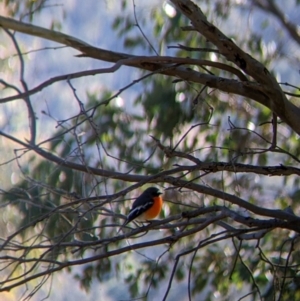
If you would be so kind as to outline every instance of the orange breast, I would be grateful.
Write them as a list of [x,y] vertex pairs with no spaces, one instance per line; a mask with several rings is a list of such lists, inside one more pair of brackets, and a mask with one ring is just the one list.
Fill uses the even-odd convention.
[[162,197],[159,196],[154,198],[154,202],[153,206],[140,216],[139,215],[139,219],[149,220],[153,219],[158,216],[162,208],[163,202],[163,201]]

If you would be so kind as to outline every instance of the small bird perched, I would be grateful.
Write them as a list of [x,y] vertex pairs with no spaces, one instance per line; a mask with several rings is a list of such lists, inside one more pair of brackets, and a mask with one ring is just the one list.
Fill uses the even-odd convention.
[[157,187],[149,187],[135,200],[129,213],[126,220],[122,226],[121,229],[134,219],[145,221],[153,219],[158,216],[161,211],[163,203],[163,199],[160,195],[162,194]]

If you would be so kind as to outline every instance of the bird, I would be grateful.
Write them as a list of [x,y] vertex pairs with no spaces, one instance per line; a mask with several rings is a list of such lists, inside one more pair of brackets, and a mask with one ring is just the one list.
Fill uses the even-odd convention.
[[124,223],[118,232],[125,226],[130,222],[135,219],[142,221],[146,221],[151,220],[158,216],[161,211],[163,204],[163,200],[161,196],[161,193],[158,188],[154,187],[149,187],[135,200],[129,213]]

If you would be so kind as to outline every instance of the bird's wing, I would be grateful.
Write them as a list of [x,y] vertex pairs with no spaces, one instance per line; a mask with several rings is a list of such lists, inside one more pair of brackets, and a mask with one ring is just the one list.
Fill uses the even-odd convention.
[[129,213],[127,218],[127,222],[129,222],[136,218],[145,212],[154,205],[154,200],[150,197],[146,197],[141,195],[141,196],[137,198],[133,204],[132,208]]

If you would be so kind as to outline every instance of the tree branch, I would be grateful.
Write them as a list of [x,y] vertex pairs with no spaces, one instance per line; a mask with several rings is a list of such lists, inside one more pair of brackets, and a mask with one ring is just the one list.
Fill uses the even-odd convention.
[[279,8],[274,1],[267,0],[263,1],[259,0],[253,0],[254,5],[267,13],[272,13],[275,17],[287,31],[297,44],[300,45],[300,38],[298,26],[288,20],[286,14],[283,14],[281,10]]
[[[212,87],[228,93],[232,93],[253,99],[266,106],[288,124],[300,135],[300,124],[297,119],[300,114],[300,109],[288,101],[275,79],[263,65],[244,52],[214,26],[208,22],[199,8],[189,0],[173,0],[172,2],[189,17],[197,30],[217,46],[221,54],[225,56],[228,60],[233,62],[246,73],[254,78],[258,81],[254,82],[245,81],[241,82],[198,72],[182,66],[176,66],[170,70],[170,66],[160,63],[157,57],[152,58],[152,61],[147,59],[138,62],[125,64],[125,65],[151,71],[162,70],[160,73]],[[68,35],[36,26],[16,21],[12,19],[0,16],[0,26],[10,29],[47,39],[66,45],[78,50],[83,54],[78,56],[85,56],[105,61],[116,62],[130,58],[137,57],[132,55],[110,51],[94,47],[80,40]],[[228,66],[225,68],[233,68]]]
[[230,39],[216,27],[209,22],[199,7],[189,0],[170,0],[186,17],[190,19],[192,24],[196,30],[217,47],[221,55],[223,55],[227,60],[232,62],[246,73],[256,80],[257,83],[261,85],[261,92],[265,95],[268,100],[263,103],[265,105],[272,111],[276,113],[279,117],[292,127],[300,135],[300,122],[299,124],[300,109],[290,102],[286,97],[275,78],[270,73],[265,66],[243,51]]

